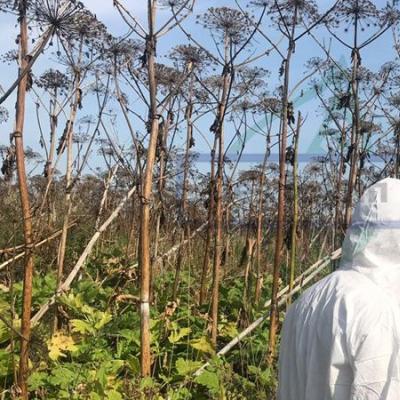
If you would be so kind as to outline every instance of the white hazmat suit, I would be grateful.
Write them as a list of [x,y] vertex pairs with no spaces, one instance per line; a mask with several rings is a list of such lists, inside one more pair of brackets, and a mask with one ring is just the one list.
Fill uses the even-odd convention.
[[280,351],[278,400],[400,400],[400,180],[387,178],[370,187],[364,194],[354,210],[352,221],[343,244],[343,253],[340,268],[305,291],[301,296],[288,310],[283,327]]

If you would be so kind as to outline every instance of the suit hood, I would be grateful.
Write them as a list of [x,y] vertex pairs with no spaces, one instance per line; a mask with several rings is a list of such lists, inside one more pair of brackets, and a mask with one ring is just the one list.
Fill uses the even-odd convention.
[[340,268],[355,270],[367,276],[384,289],[388,290],[399,296],[400,292],[400,180],[391,178],[385,178],[367,189],[354,209],[351,224],[347,231],[343,246],[342,258]]

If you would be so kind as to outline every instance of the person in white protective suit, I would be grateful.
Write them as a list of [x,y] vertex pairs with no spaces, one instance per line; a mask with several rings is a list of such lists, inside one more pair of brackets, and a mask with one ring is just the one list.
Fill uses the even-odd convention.
[[387,178],[370,187],[364,194],[355,208],[343,245],[343,254],[339,269],[306,290],[288,310],[283,327],[280,349],[278,400],[400,400],[400,180]]

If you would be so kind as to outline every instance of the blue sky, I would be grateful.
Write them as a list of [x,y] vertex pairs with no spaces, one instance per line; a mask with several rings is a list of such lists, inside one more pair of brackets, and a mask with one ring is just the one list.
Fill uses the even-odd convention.
[[[118,35],[126,33],[127,29],[112,4],[113,0],[83,0],[84,4],[107,26],[111,33]],[[300,147],[300,152],[307,152],[316,135],[321,124],[323,114],[316,100],[312,100],[301,106],[302,115],[307,119],[303,129]],[[395,56],[392,47],[391,35],[387,34],[367,50],[362,53],[363,64],[373,70],[377,69],[383,62],[393,60]],[[292,73],[292,87],[304,77],[305,70],[304,65],[310,57],[323,56],[322,52],[309,38],[305,37],[302,43],[298,45],[294,58]],[[16,36],[15,21],[12,16],[0,15],[0,48],[4,52],[15,47],[14,41]],[[180,31],[177,29],[159,41],[159,62],[166,62],[164,56],[176,45],[187,40]],[[26,122],[26,145],[38,149],[38,137],[32,100],[28,100],[28,110]],[[275,54],[263,59],[256,65],[271,70],[270,87],[272,92],[278,82],[278,72],[280,60]],[[212,49],[210,38],[203,29],[194,23],[194,18],[190,18],[186,24],[187,29],[206,47]],[[126,0],[125,3],[146,27],[146,14],[147,0]],[[226,6],[235,7],[235,0],[197,0],[194,14],[199,14],[205,11],[209,6]],[[350,63],[350,51],[333,40],[331,47],[333,56],[337,59],[342,59]],[[2,71],[0,75],[0,83],[3,88],[7,88],[15,77],[15,69],[2,65]],[[245,152],[250,153],[259,153],[263,151],[265,140],[261,137],[254,137],[248,142]],[[49,66],[55,66],[50,57],[45,55],[35,67],[34,72],[37,76]],[[8,134],[12,129],[12,119],[11,117],[9,123],[1,126],[0,144],[8,144]],[[196,151],[203,152],[208,152],[207,146],[200,136],[196,140]],[[120,138],[121,143],[129,143],[129,138],[121,121]],[[321,0],[317,2],[321,10],[327,9],[334,1]],[[198,127],[203,130],[205,135],[211,135],[208,131],[209,121],[205,119]],[[259,41],[254,47],[254,51],[260,51],[265,48],[265,42]],[[14,99],[10,98],[6,105],[12,117]],[[316,31],[322,41],[327,38],[327,33],[323,30]],[[386,0],[374,1],[378,7],[385,6]],[[160,11],[160,20],[165,17],[167,11]],[[297,91],[307,90],[307,82]],[[264,26],[265,31],[272,32],[270,27]],[[279,35],[273,32],[272,36],[279,40]],[[241,4],[245,7],[247,0],[242,0]]]

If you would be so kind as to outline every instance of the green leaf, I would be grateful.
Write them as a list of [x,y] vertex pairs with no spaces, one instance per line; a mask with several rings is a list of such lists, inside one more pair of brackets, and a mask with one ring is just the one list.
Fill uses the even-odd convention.
[[73,383],[76,383],[76,373],[67,368],[63,367],[57,367],[59,368],[54,368],[52,372],[52,376],[49,377],[49,382],[53,385],[58,386],[63,389],[67,389],[70,388]]
[[260,382],[264,385],[269,387],[272,383],[274,378],[273,377],[272,371],[268,368],[262,369],[256,366],[249,365],[248,368],[249,373],[257,377]]
[[58,360],[61,357],[65,357],[64,351],[72,352],[76,351],[77,347],[72,337],[65,335],[61,332],[56,332],[51,338],[48,342],[49,357],[54,361]]
[[166,397],[170,400],[187,400],[192,399],[192,395],[188,389],[186,388],[173,388],[168,391],[168,397]]
[[47,382],[48,374],[45,372],[33,372],[29,377],[28,383],[29,385],[29,390],[31,391],[35,391],[39,389],[41,387],[45,387]]
[[1,349],[0,352],[0,377],[4,378],[14,373],[13,366],[13,362],[18,363],[19,358],[14,356],[15,358],[13,361],[13,355],[9,350],[5,349]]
[[141,390],[150,389],[154,388],[156,386],[154,380],[150,377],[146,377],[142,379],[141,378],[140,386]]
[[101,329],[112,320],[112,316],[110,313],[106,312],[99,312],[97,313],[96,314],[96,319],[98,319],[98,322],[96,322],[95,326],[94,326],[96,330],[100,330]]
[[200,368],[203,364],[202,362],[198,361],[186,360],[182,358],[178,358],[176,362],[175,366],[179,375],[184,376],[185,376],[194,372]]
[[198,350],[204,353],[210,354],[214,354],[216,352],[215,351],[212,345],[208,339],[208,338],[203,336],[199,339],[192,340],[190,343],[191,346],[197,350]]
[[95,309],[87,304],[84,304],[81,309],[83,313],[87,315],[88,316],[94,316],[94,315],[96,311]]
[[123,400],[123,399],[122,395],[118,392],[114,390],[112,390],[107,392],[107,400]]
[[220,390],[220,385],[218,375],[214,372],[208,371],[206,370],[199,376],[195,379],[195,382],[205,387],[213,394],[219,394]]
[[220,328],[220,332],[221,336],[230,338],[231,339],[232,339],[238,336],[239,332],[238,333],[237,327],[235,322],[229,322],[222,324],[222,326]]
[[175,330],[172,332],[171,333],[168,339],[169,339],[169,342],[173,344],[177,343],[183,338],[187,336],[191,333],[191,328],[187,327],[185,328],[180,328],[179,330]]
[[72,309],[76,312],[80,313],[84,304],[82,298],[83,297],[79,294],[76,295],[72,292],[67,295],[65,294],[59,298],[59,302],[60,302],[65,305]]
[[128,359],[127,364],[130,371],[134,374],[139,374],[140,372],[140,362],[138,358],[131,357],[129,358]]
[[107,385],[107,375],[105,366],[102,366],[101,368],[97,370],[96,375],[96,379],[98,383],[99,383],[102,390],[103,391],[104,391]]
[[107,368],[108,373],[115,374],[117,374],[120,370],[125,364],[124,360],[117,359],[113,359],[104,363],[106,370]]
[[[10,328],[2,321],[0,321],[0,344],[2,344],[8,342],[10,339]],[[19,319],[14,319],[13,324],[14,329],[18,331],[20,330],[21,324],[21,320]],[[0,311],[1,313],[1,309]]]
[[78,319],[72,319],[71,322],[72,327],[72,331],[75,332],[80,333],[84,335],[89,333],[90,334],[95,334],[95,330],[93,328],[88,322]]

